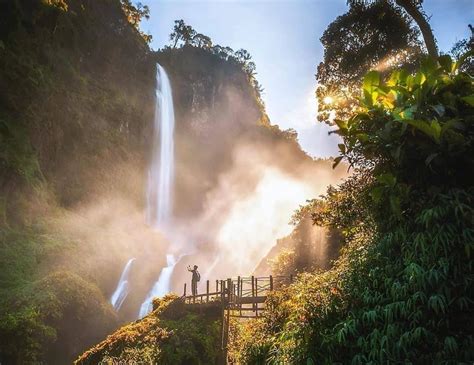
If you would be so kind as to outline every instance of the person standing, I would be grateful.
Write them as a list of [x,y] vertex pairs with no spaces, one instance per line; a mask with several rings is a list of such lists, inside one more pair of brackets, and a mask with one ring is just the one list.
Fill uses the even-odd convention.
[[195,296],[197,295],[197,284],[200,280],[200,274],[197,269],[198,269],[198,266],[196,265],[195,264],[192,270],[190,266],[189,265],[187,269],[192,273],[191,287],[192,291],[192,295]]

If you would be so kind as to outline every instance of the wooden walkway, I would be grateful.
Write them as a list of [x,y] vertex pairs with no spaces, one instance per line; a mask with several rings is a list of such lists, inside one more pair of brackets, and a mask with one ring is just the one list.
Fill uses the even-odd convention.
[[222,324],[222,350],[226,357],[229,335],[231,318],[258,318],[265,310],[265,303],[268,293],[281,288],[293,282],[293,276],[279,276],[257,277],[256,276],[244,277],[240,276],[236,278],[229,278],[226,280],[217,280],[211,285],[210,280],[206,281],[206,292],[201,294],[194,295],[187,295],[187,285],[184,283],[184,293],[182,297],[186,304],[198,306],[217,305],[221,306]]

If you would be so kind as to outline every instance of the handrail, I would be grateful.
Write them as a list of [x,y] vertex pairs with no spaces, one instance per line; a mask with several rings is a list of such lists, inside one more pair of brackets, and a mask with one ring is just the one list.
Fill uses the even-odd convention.
[[[184,292],[183,297],[185,302],[190,303],[202,303],[211,301],[213,302],[220,301],[230,303],[234,303],[242,302],[237,298],[266,298],[267,293],[279,288],[293,281],[293,275],[287,276],[280,275],[274,276],[271,275],[266,277],[262,276],[256,277],[256,276],[229,278],[225,280],[216,280],[215,285],[215,291],[210,292],[210,281],[206,280],[206,292],[194,295],[186,295],[187,284],[184,284]],[[259,309],[254,305],[254,311]]]

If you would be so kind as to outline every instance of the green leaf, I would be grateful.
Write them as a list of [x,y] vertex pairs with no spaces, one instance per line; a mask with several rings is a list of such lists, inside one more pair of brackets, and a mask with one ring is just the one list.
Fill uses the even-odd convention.
[[385,174],[378,175],[376,178],[378,182],[379,182],[384,185],[391,187],[395,186],[397,179],[393,175],[389,173],[385,173]]
[[372,189],[371,188],[370,195],[372,199],[375,203],[379,203],[380,202],[383,195],[384,190],[385,190],[384,188],[379,186]]
[[379,72],[375,71],[369,71],[365,76],[363,82],[363,88],[368,90],[371,92],[373,87],[379,85],[380,83],[380,76]]
[[429,136],[434,139],[437,143],[439,143],[441,132],[441,127],[438,121],[434,120],[429,123],[425,121],[421,120],[406,119],[402,121],[412,126],[418,130]]
[[470,95],[468,96],[462,97],[461,99],[465,102],[471,106],[474,106],[474,95]]
[[425,57],[421,62],[421,66],[420,68],[423,73],[428,74],[432,73],[434,71],[438,68],[438,66],[435,60],[431,57]]
[[338,144],[339,149],[341,153],[341,154],[345,154],[346,152],[346,147],[345,145],[341,143],[342,144]]
[[438,58],[438,61],[443,69],[447,72],[452,72],[453,70],[453,62],[450,56],[448,55],[443,55]]
[[426,77],[424,73],[421,72],[417,72],[414,79],[414,83],[421,86],[426,81]]
[[395,195],[390,195],[390,205],[393,212],[398,216],[401,214],[400,201],[400,199]]
[[341,161],[343,158],[343,156],[339,156],[335,158],[333,164],[333,169],[338,166],[338,165]]
[[339,129],[343,130],[347,130],[347,122],[343,120],[336,119],[335,121],[334,119],[335,124],[339,127]]

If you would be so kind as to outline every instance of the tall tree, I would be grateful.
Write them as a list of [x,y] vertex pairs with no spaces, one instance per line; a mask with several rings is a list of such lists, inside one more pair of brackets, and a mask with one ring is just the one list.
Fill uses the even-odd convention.
[[191,44],[196,34],[196,32],[192,27],[188,25],[182,20],[175,20],[175,24],[173,30],[173,31],[170,35],[170,39],[173,43],[173,48],[176,48],[179,42],[182,41],[186,45]]
[[413,65],[421,53],[421,47],[418,30],[412,26],[410,19],[400,8],[387,1],[378,1],[370,3],[359,2],[355,1],[347,13],[339,17],[328,26],[321,39],[324,49],[324,58],[318,67],[317,72],[318,87],[316,92],[319,104],[318,120],[330,123],[333,117],[342,118],[351,113],[357,101],[359,87],[363,76],[369,69],[377,68],[381,71],[388,72],[393,68],[403,65]]
[[210,37],[202,34],[201,33],[197,33],[193,38],[192,40],[192,44],[197,47],[199,48],[210,49],[212,46],[212,41]]
[[427,17],[424,13],[422,6],[423,0],[348,0],[348,4],[352,5],[368,4],[378,2],[390,2],[394,3],[399,7],[403,9],[412,19],[416,23],[420,30],[422,34],[427,51],[430,56],[434,58],[438,57],[438,51],[435,38],[433,32],[429,23]]

